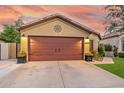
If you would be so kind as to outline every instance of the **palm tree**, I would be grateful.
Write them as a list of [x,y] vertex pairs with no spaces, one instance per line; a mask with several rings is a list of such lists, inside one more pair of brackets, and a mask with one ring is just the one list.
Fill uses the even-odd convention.
[[109,5],[105,7],[105,8],[107,12],[107,17],[106,15],[107,23],[106,31],[112,33],[110,32],[116,31],[120,31],[120,32],[124,31],[124,5]]

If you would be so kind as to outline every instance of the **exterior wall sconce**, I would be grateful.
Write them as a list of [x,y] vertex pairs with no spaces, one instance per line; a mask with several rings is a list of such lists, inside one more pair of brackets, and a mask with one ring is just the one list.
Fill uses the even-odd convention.
[[85,39],[85,44],[89,44],[90,40],[89,39]]
[[89,44],[90,40],[89,41],[89,36],[87,36],[87,38],[85,40],[85,44]]

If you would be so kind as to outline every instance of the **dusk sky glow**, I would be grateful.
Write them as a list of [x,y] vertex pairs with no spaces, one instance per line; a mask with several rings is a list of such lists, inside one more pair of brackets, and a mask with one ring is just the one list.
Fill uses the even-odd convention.
[[9,24],[7,23],[11,24],[12,23],[20,17],[22,16],[29,17],[39,17],[46,16],[52,14],[58,13],[66,16],[92,29],[93,29],[98,32],[102,34],[104,33],[105,25],[105,11],[104,6],[100,6],[94,5],[95,6],[83,5],[81,6],[77,5],[73,5],[65,6],[67,5],[60,6],[62,5],[54,6],[42,6],[44,5],[38,6],[34,5],[30,6],[26,5],[28,6],[2,6],[1,4],[0,9],[0,29],[2,26],[2,24]]

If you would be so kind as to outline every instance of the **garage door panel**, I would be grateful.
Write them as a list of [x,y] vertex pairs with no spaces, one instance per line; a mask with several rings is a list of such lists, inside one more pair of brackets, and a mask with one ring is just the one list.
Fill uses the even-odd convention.
[[30,56],[31,59],[29,60],[34,61],[41,61],[41,59],[44,60],[54,60],[55,59],[54,56]]
[[30,59],[31,57],[31,61],[41,61],[41,58],[43,60],[79,60],[80,58],[80,56],[74,56],[76,57],[70,56],[68,56],[68,59],[64,56],[61,56],[61,59],[54,56],[46,56],[48,57],[44,56],[31,56]]
[[71,54],[69,55],[74,54],[82,54],[82,53],[79,49],[75,50],[69,50],[71,51],[67,50],[62,50],[55,52],[55,50],[51,49],[52,50],[48,49],[50,50],[33,50],[29,53],[31,54],[35,54],[33,55],[38,54],[61,54],[65,55],[66,54]]
[[33,46],[29,47],[33,50],[30,51],[37,50],[39,51],[40,49],[41,51],[44,50],[52,50],[50,49],[54,50],[55,48],[51,46],[52,47],[48,46],[50,47],[46,46],[47,47],[43,46],[39,47],[40,46]]
[[[54,48],[55,49],[55,48],[62,48],[62,49],[67,49],[67,48],[70,49],[71,48],[71,49],[78,49],[78,48],[82,48],[81,45],[72,45],[72,46],[71,45],[65,45],[64,47],[63,45],[59,44],[60,47],[57,46],[57,44],[54,45],[45,44],[43,45],[43,44],[41,45],[36,44],[36,45],[34,44],[34,45],[30,44],[30,47],[31,49],[37,49],[38,48],[38,49],[49,49],[49,48]],[[61,47],[62,46],[62,47]]]
[[51,38],[52,41],[40,41],[42,40],[38,41],[34,40],[32,42],[30,41],[33,45],[33,43],[46,44],[52,44],[61,42],[62,43],[69,44],[67,43],[74,44],[76,43],[74,42],[78,43],[82,43],[78,41],[80,40],[76,41],[78,40],[74,41],[70,40],[72,41],[64,41],[58,40],[60,41],[56,40],[54,42]]
[[37,54],[41,55],[44,54],[42,55],[48,54],[46,55],[50,54],[54,54],[53,51],[49,52],[49,51],[33,51],[29,54],[32,55],[37,55]]
[[37,53],[33,54],[35,53],[30,53],[30,55],[35,56],[35,55],[40,56],[40,55],[43,56],[49,55],[56,56],[70,56],[75,55],[80,56],[81,55],[82,57],[82,53],[77,53],[69,54],[71,53],[66,54],[64,53],[58,54],[48,53],[50,54],[44,53]]
[[77,51],[77,52],[81,50],[81,48],[77,49],[79,48],[50,48],[48,47],[44,48],[46,47],[42,48],[38,47],[33,47],[31,51],[38,51],[36,52],[41,51],[45,51],[43,52],[47,51],[51,51],[56,52],[54,51],[66,52],[70,52]]
[[57,37],[59,38],[55,37],[38,37],[34,36],[36,37],[29,37],[29,60],[32,61],[48,60],[74,60],[74,59],[76,60],[83,59],[83,49],[82,44],[83,38],[69,38]]
[[[40,41],[40,37],[36,39],[35,38],[31,38],[30,41],[32,43],[44,43],[42,44],[46,43],[50,43],[50,44],[55,43],[62,42],[63,43],[64,41],[65,44],[72,43],[76,43],[74,42],[81,43],[77,41],[79,41],[79,39],[74,40],[76,39],[72,38],[71,37],[71,42],[69,39],[68,41],[66,37],[66,39],[64,38],[60,39],[62,38],[51,38],[53,39],[44,38],[41,40]],[[52,41],[53,42],[51,42],[51,41]]]
[[69,48],[70,52],[72,50],[81,50],[82,46],[81,48],[81,44],[79,45],[72,45],[72,47],[70,43],[70,45],[65,45],[65,43],[61,45],[60,43],[58,47],[57,44],[52,45],[48,44],[43,44],[45,45],[42,44],[38,45],[37,43],[36,45],[34,44],[35,45],[30,44],[30,48],[33,50],[31,51],[36,50],[52,50],[50,49],[54,50],[57,49],[64,50],[68,50]]
[[[61,53],[62,54],[58,53],[43,53],[37,52],[33,52],[29,54],[33,56],[38,55],[46,55],[44,56],[48,55],[52,55],[55,56],[53,55],[58,56],[63,56],[61,55],[67,56],[72,55],[76,55],[80,56],[81,55],[82,57],[82,53],[72,53],[70,54],[69,52]],[[65,53],[66,53],[66,54],[65,55]]]

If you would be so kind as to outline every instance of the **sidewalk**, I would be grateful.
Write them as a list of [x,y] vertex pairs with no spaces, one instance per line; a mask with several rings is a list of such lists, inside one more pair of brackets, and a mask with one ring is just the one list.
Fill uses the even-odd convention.
[[112,61],[112,57],[105,57],[104,56],[103,61],[99,61],[91,62],[89,63],[96,64],[114,64],[113,59]]

